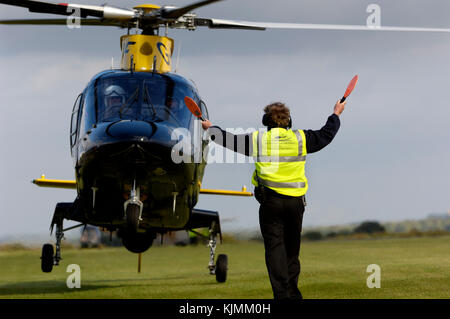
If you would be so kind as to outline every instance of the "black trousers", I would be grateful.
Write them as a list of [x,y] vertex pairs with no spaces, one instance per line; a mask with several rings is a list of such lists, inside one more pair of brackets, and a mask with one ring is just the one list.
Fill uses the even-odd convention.
[[300,272],[300,263],[299,258],[302,224],[304,209],[304,202],[302,197],[298,197],[284,196],[266,188],[265,200],[261,204],[259,211],[260,228],[264,240],[266,264],[275,299],[297,299],[302,298],[301,292],[298,288],[298,280]]

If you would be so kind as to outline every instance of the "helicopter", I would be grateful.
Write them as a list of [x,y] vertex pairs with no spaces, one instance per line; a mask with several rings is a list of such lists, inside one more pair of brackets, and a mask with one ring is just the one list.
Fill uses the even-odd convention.
[[[94,76],[75,102],[72,113],[70,132],[70,145],[75,171],[75,181],[54,180],[43,177],[33,181],[37,186],[76,189],[77,197],[73,202],[57,203],[51,223],[51,230],[56,227],[56,253],[52,244],[45,244],[42,249],[41,267],[44,272],[50,272],[61,259],[61,241],[66,231],[89,224],[101,227],[111,231],[118,230],[124,245],[130,252],[141,253],[150,248],[157,233],[206,227],[210,228],[210,254],[209,269],[219,282],[226,281],[227,255],[219,255],[215,262],[215,250],[217,239],[221,234],[219,214],[215,211],[208,211],[195,208],[200,194],[252,196],[247,190],[237,191],[205,190],[201,188],[206,161],[175,164],[171,156],[177,141],[171,138],[174,130],[180,127],[187,129],[193,135],[199,124],[183,103],[185,96],[190,97],[198,104],[203,115],[208,119],[208,110],[195,85],[184,77],[171,72],[174,40],[168,37],[168,28],[194,30],[198,27],[207,27],[211,29],[240,29],[262,31],[267,28],[411,31],[441,31],[445,30],[390,27],[371,28],[364,26],[264,23],[205,18],[199,18],[191,11],[221,0],[201,1],[181,8],[148,4],[140,5],[130,9],[111,7],[35,1],[0,1],[3,4],[25,7],[31,12],[64,15],[66,19],[14,20],[0,21],[1,24],[67,25],[73,19],[81,25],[98,26],[111,26],[127,29],[127,34],[121,37],[122,56],[120,69],[104,71]],[[64,229],[63,220],[77,221],[79,225]],[[203,150],[208,146],[208,141],[198,140],[197,144]],[[165,30],[165,36],[159,36],[160,28]],[[130,34],[130,30],[137,30],[136,34]]]

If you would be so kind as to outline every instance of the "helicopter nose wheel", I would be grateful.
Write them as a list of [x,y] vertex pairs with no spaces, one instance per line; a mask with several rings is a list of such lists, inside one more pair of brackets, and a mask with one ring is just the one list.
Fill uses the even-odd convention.
[[129,230],[135,233],[137,232],[139,227],[139,223],[141,219],[141,210],[139,206],[135,204],[129,204],[127,207],[126,211],[126,215],[128,228]]
[[142,219],[141,216],[142,216],[143,204],[140,198],[140,188],[136,186],[136,181],[134,181],[132,190],[131,190],[129,199],[124,203],[125,218],[126,218],[128,230],[135,233],[138,232],[139,224]]

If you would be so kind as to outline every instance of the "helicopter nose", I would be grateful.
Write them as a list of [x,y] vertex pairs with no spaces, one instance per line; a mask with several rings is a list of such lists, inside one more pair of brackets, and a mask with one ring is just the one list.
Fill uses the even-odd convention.
[[108,126],[105,132],[111,137],[119,139],[130,139],[142,141],[147,141],[155,134],[155,129],[154,124],[149,122],[128,120],[124,120],[119,122],[113,123]]

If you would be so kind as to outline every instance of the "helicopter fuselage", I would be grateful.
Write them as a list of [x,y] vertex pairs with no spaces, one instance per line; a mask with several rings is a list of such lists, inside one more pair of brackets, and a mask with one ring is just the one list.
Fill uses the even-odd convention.
[[[76,181],[78,194],[72,219],[113,230],[119,228],[126,227],[124,205],[130,198],[133,189],[139,189],[139,198],[143,205],[139,228],[144,229],[183,229],[189,220],[191,211],[197,202],[206,162],[203,158],[199,161],[184,161],[177,164],[173,159],[176,145],[185,137],[174,133],[178,130],[185,131],[190,138],[187,142],[197,144],[183,150],[202,151],[206,144],[201,135],[194,132],[200,128],[195,118],[186,108],[183,103],[184,96],[189,96],[201,105],[206,115],[206,108],[193,84],[179,75],[168,73],[130,72],[119,70],[111,70],[100,73],[93,78],[75,103],[72,116],[71,139],[71,151],[75,166]],[[197,136],[197,141],[191,140]]]

